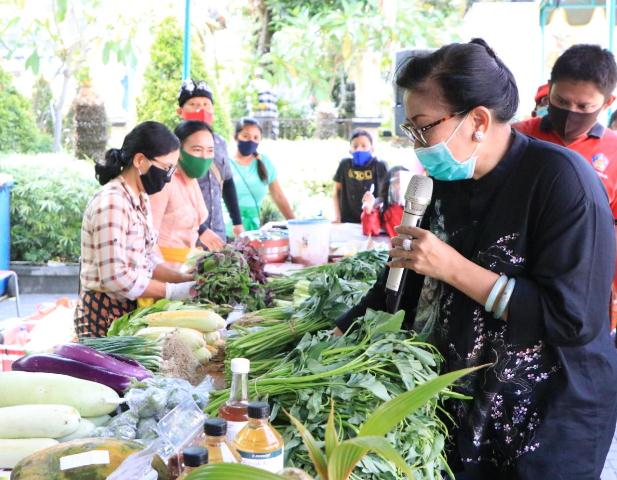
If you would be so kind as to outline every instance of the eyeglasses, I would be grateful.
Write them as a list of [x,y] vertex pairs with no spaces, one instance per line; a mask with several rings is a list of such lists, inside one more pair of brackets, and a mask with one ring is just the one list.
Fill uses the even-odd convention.
[[166,172],[166,179],[169,181],[172,177],[176,170],[176,165],[165,164],[153,158],[145,157],[149,160],[154,163],[156,163],[165,167],[163,168]]
[[442,118],[423,127],[414,127],[408,120],[404,123],[400,125],[401,130],[415,143],[419,143],[423,146],[426,146],[428,143],[424,135],[428,131],[438,125],[448,120],[464,113],[464,111],[453,113]]

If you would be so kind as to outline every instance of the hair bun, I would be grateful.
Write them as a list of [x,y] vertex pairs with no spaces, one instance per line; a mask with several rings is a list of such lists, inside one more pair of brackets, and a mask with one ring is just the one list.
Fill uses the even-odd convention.
[[487,43],[484,39],[480,38],[473,38],[469,43],[480,45],[480,46],[484,47],[489,55],[496,60],[498,60],[498,58],[495,52]]
[[104,185],[109,181],[119,175],[125,167],[127,162],[122,150],[120,149],[113,148],[106,151],[104,161],[95,165],[95,175],[100,184]]

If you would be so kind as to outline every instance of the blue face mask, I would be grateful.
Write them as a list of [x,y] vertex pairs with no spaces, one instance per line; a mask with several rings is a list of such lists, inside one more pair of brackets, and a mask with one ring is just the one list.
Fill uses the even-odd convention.
[[356,167],[360,167],[364,166],[369,163],[372,158],[372,152],[368,151],[356,151],[352,153],[352,164]]
[[548,106],[540,106],[542,107],[538,107],[535,111],[537,117],[543,117],[547,115],[548,113]]
[[259,143],[252,141],[247,141],[239,140],[237,143],[239,152],[244,156],[249,156],[256,153]]
[[465,120],[466,116],[455,129],[447,140],[438,143],[430,147],[419,148],[415,150],[418,159],[427,171],[428,175],[438,180],[451,181],[463,180],[472,178],[475,168],[477,157],[475,153],[479,145],[478,143],[468,159],[464,162],[460,162],[455,159],[448,147],[447,144]]

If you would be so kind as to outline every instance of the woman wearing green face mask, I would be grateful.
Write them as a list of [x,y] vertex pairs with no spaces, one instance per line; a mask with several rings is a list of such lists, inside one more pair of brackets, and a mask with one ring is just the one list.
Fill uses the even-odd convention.
[[177,169],[168,187],[161,192],[152,196],[151,201],[154,227],[159,231],[158,246],[165,261],[176,264],[182,264],[192,248],[196,247],[198,240],[211,250],[221,249],[224,244],[217,235],[210,231],[199,232],[200,225],[206,220],[208,213],[197,179],[206,174],[212,163],[214,154],[214,145],[212,129],[206,123],[198,121],[186,121],[177,126],[174,132],[181,142],[180,156]]

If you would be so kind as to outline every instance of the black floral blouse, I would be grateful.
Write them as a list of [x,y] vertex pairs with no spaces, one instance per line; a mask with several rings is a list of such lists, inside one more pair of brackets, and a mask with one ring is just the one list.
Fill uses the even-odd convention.
[[[406,325],[432,340],[444,355],[446,371],[488,363],[492,366],[465,378],[458,390],[473,397],[472,401],[452,401],[447,407],[457,425],[452,430],[450,466],[476,480],[513,479],[537,480],[546,479],[599,480],[617,420],[617,352],[609,337],[609,311],[610,289],[615,263],[615,239],[613,219],[602,184],[586,161],[575,152],[513,132],[510,150],[493,171],[480,179],[455,182],[435,181],[433,198],[422,224],[467,258],[488,269],[517,279],[506,320],[497,320],[480,305],[448,284],[414,274],[408,275],[401,307],[406,310]],[[385,310],[384,286],[387,270],[363,300],[336,322],[343,331],[368,308]]]

